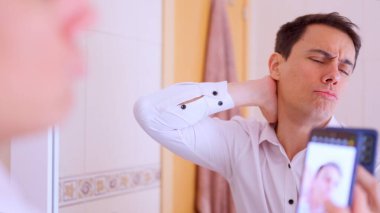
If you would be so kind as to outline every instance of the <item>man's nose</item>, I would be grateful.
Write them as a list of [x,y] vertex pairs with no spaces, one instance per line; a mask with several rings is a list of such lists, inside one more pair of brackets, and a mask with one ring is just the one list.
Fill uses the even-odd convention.
[[322,77],[322,81],[324,84],[328,84],[335,85],[340,81],[341,75],[337,64],[332,62],[328,65],[328,66],[324,72],[324,74]]

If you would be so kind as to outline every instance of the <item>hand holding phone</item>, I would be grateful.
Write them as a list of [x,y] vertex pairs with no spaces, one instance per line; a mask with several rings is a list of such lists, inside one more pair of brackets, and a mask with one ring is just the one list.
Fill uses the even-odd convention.
[[373,175],[367,172],[364,167],[360,166],[357,169],[357,174],[356,185],[354,189],[353,199],[351,208],[343,208],[335,206],[330,200],[326,204],[326,209],[328,213],[376,213],[380,212],[380,185]]
[[361,129],[324,128],[326,129],[316,129],[312,131],[307,149],[303,175],[299,200],[297,208],[297,213],[312,213],[325,212],[324,204],[326,200],[330,200],[336,205],[342,207],[346,207],[351,204],[351,200],[353,184],[355,180],[356,166],[359,162],[369,171],[373,173],[377,142],[377,134],[375,130]]

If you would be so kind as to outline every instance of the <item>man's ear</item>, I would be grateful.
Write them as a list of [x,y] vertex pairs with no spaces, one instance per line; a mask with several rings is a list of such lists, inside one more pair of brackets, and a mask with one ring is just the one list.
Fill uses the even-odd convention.
[[276,52],[272,54],[269,59],[268,64],[270,75],[274,80],[279,80],[280,76],[280,67],[285,60],[284,59],[282,55]]

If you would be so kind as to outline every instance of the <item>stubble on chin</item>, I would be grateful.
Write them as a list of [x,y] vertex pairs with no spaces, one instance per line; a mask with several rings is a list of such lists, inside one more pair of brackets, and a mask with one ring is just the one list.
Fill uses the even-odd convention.
[[315,115],[321,118],[329,118],[332,116],[333,116],[336,106],[336,101],[334,101],[323,99],[316,99],[313,104],[313,111]]

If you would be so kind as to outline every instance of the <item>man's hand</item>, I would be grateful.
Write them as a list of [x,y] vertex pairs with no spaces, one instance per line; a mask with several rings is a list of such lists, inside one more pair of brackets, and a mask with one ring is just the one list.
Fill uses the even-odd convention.
[[261,101],[259,104],[260,109],[264,116],[270,124],[271,123],[276,123],[278,118],[278,114],[277,95],[277,86],[276,81],[269,76],[260,79],[258,83],[262,85],[259,87],[263,89],[261,97]]
[[370,174],[361,166],[359,166],[357,172],[357,182],[354,189],[352,209],[346,208],[340,208],[336,206],[329,201],[326,204],[327,212],[332,213],[380,213],[380,186],[374,177]]
[[233,99],[236,107],[245,106],[258,106],[266,119],[267,119],[269,123],[273,123],[277,122],[277,90],[276,81],[269,76],[256,80],[252,80],[239,83],[229,83],[228,88],[229,92]]

